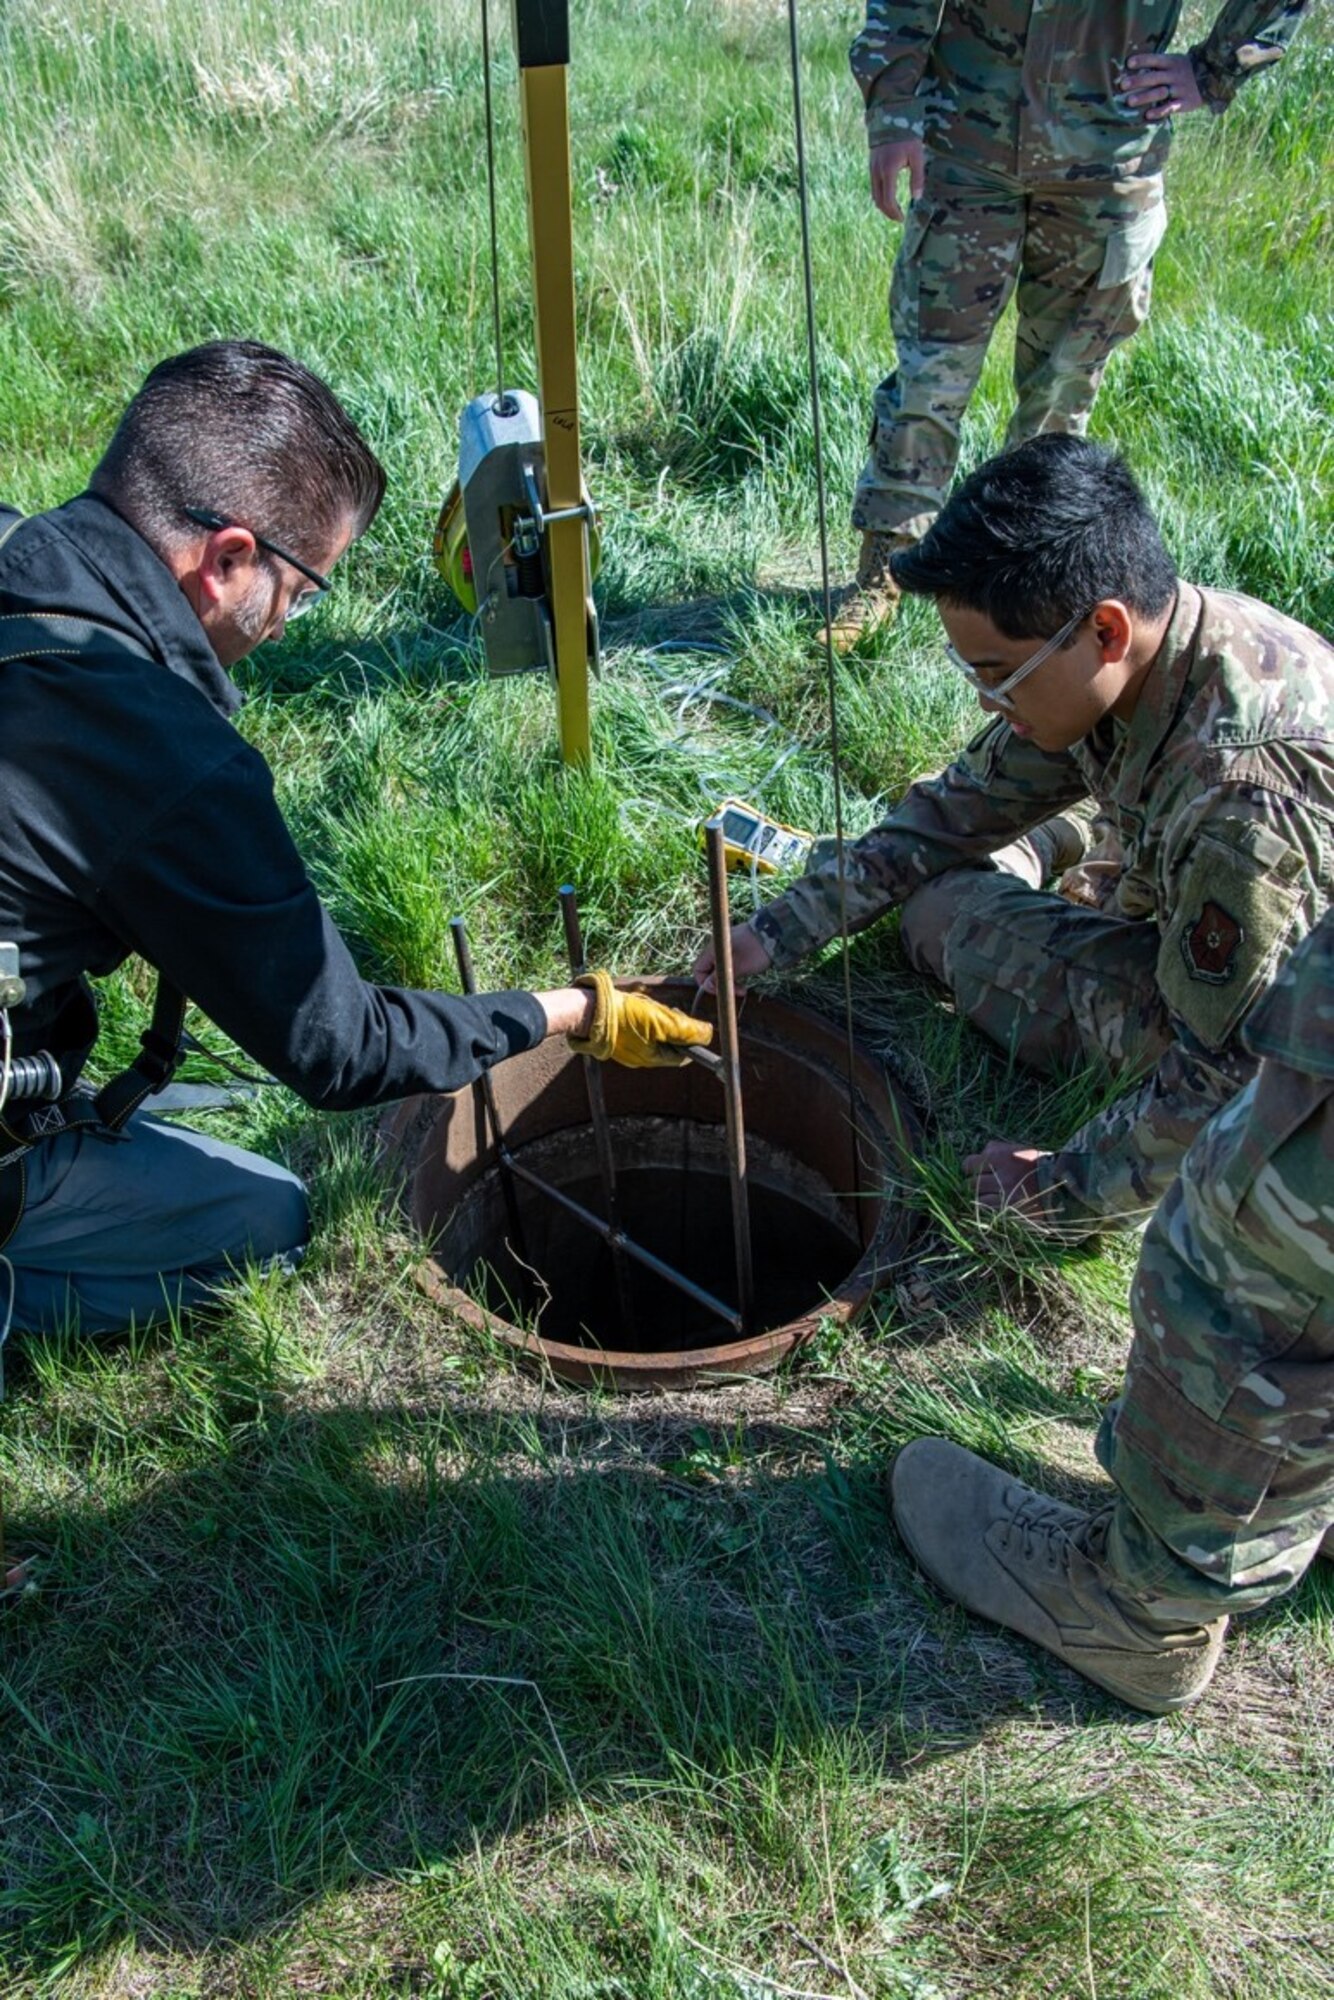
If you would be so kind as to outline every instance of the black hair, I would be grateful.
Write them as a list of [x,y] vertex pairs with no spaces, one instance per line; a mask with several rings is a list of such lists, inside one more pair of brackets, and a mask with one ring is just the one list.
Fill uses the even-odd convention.
[[248,340],[221,340],[202,345],[157,364],[131,402],[90,481],[90,490],[116,507],[160,553],[199,535],[184,515],[185,507],[208,509],[290,548],[305,559],[318,564],[349,517],[358,536],[370,524],[383,498],[386,475],[366,441],[328,386],[302,364],[272,348]]
[[984,463],[958,487],[920,543],[891,555],[891,574],[904,592],[930,596],[985,615],[1009,639],[1048,637],[1103,599],[1118,599],[1145,617],[1158,616],[1171,604],[1178,578],[1150,508],[1123,457],[1078,435],[1051,432],[1025,442]]

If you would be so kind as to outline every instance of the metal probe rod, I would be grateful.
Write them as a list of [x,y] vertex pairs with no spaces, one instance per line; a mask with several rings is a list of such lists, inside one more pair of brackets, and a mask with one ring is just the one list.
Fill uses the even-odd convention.
[[739,1311],[743,1334],[750,1331],[753,1314],[753,1277],[744,1122],[740,1078],[739,1041],[736,1013],[723,821],[717,816],[706,823],[705,832],[708,863],[722,1085],[724,1093],[727,1150],[731,1194]]
[[[609,1244],[614,1256],[628,1255],[739,1332],[743,1330],[739,1315],[709,1292],[694,1283],[615,1227],[523,1165],[508,1149],[500,1125],[491,1078],[485,1071],[479,1080],[501,1169],[501,1180],[516,1228],[518,1214],[514,1183],[518,1179],[551,1200]],[[475,994],[476,984],[464,921],[455,917],[450,924],[464,992]],[[577,932],[577,911],[574,920]]]
[[[485,1069],[478,1080],[493,1141],[497,1149],[500,1181],[516,1255],[527,1261],[527,1251],[510,1160],[495,1100],[493,1079]],[[478,991],[464,919],[457,917],[450,920],[450,927],[462,989],[466,995],[473,996]]]
[[[616,1182],[616,1172],[602,1074],[595,1060],[585,1056],[583,1064],[592,1133],[610,1234],[606,1238],[610,1247],[623,1334],[633,1340],[634,1322],[632,1275],[627,1267],[622,1246],[622,1228]],[[575,890],[568,883],[559,889],[558,894],[572,978],[578,978],[587,968]]]

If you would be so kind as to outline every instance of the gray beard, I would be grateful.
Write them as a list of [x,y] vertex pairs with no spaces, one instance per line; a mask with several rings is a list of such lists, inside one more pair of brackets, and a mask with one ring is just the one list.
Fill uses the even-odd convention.
[[271,619],[273,604],[272,586],[263,575],[258,575],[240,605],[233,608],[232,617],[234,624],[252,648],[260,642]]

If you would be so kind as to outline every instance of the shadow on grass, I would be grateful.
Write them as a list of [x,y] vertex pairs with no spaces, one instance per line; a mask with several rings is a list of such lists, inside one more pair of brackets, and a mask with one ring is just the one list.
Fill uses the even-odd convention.
[[727,591],[687,599],[620,607],[607,619],[602,631],[605,645],[643,648],[663,644],[733,650],[738,632],[753,623],[760,613],[789,611],[812,623],[812,655],[816,654],[814,628],[823,622],[822,592],[818,587],[772,583],[742,585]]
[[[131,1937],[148,1950],[239,1939],[278,1923],[311,1898],[366,1876],[413,1876],[521,1824],[556,1813],[572,1839],[630,1793],[661,1798],[661,1813],[717,1811],[726,1791],[741,1842],[754,1778],[803,1773],[839,1756],[877,1779],[965,1749],[1016,1714],[1121,1722],[1124,1713],[1029,1652],[975,1626],[923,1584],[896,1544],[872,1473],[774,1471],[767,1463],[792,1434],[734,1425],[708,1437],[647,1407],[610,1427],[591,1405],[587,1420],[416,1400],[295,1412],[256,1382],[227,1403],[230,1426],[191,1468],[154,1481],[126,1504],[61,1501],[17,1524],[26,1543],[47,1543],[46,1591],[6,1622],[3,1679],[8,1748],[0,1790],[8,1859],[1,1901],[11,1967],[37,1976]],[[184,1412],[144,1412],[141,1453],[178,1438]],[[226,1370],[216,1328],[211,1367]]]
[[[331,623],[287,638],[281,648],[260,648],[237,672],[249,693],[268,696],[301,694],[317,688],[334,698],[359,696],[405,686],[417,688],[470,682],[486,677],[485,657],[475,617],[465,614],[444,593],[429,600],[421,617],[368,640],[357,628],[343,632]],[[789,611],[811,622],[813,632],[823,619],[822,593],[817,586],[739,581],[732,587],[702,596],[645,601],[621,595],[603,609],[600,637],[603,648],[646,648],[662,645],[733,651],[738,633],[762,614]]]

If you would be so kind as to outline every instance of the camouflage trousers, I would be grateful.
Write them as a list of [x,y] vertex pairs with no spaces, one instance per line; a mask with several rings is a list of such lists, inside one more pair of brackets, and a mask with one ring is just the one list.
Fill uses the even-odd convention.
[[928,881],[902,906],[901,937],[913,965],[949,987],[959,1011],[1001,1048],[1028,1067],[1062,1078],[1095,1064],[1109,1076],[1130,1083],[1151,1070],[1174,1037],[1155,975],[1161,937],[1154,924],[1076,905],[1055,894],[1038,891],[1001,869],[970,867],[951,870]]
[[1256,1606],[1293,1585],[1310,1565],[1334,1513],[1334,1076],[1311,1076],[1266,1059],[1256,1079],[1213,1119],[1191,1149],[1146,1234],[1130,1297],[1135,1333],[1122,1395],[1103,1417],[1096,1450],[1120,1491],[1106,1551],[1108,1566],[1135,1594],[1161,1606],[1164,1614],[1207,1618]]
[[1008,446],[1048,430],[1081,432],[1086,426],[1108,358],[1148,318],[1152,260],[1166,224],[1161,178],[1035,187],[929,155],[924,193],[911,209],[894,268],[889,307],[898,367],[876,390],[868,461],[859,479],[854,500],[854,527],[920,537],[940,508],[955,471],[964,411],[977,383],[996,324],[1013,294],[1018,312],[1014,367],[1017,406],[1005,440]]
[[[1305,1571],[1334,1515],[1334,1079],[1312,1076],[1266,1059],[1257,1077],[1205,1125],[1147,1230],[1131,1296],[1134,1338],[1122,1393],[1102,1419],[1096,1452],[1118,1488],[1105,1564],[1130,1597],[1155,1607],[1166,1624],[1208,1618],[1257,1605],[1287,1588]],[[1154,973],[1161,939],[1156,925],[1071,905],[992,868],[959,868],[928,881],[902,906],[901,935],[913,964],[948,986],[961,1013],[1025,1065],[1061,1077],[1094,1063],[1128,1083],[1151,1069],[1173,1036]]]

